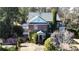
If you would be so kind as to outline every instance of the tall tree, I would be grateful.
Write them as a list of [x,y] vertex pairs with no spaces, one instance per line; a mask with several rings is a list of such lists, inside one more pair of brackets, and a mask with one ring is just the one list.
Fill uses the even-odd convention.
[[52,17],[52,21],[50,23],[50,28],[52,29],[50,29],[52,33],[56,28],[57,26],[57,21],[56,20],[58,8],[53,8],[51,9]]
[[24,7],[20,7],[22,8],[19,8],[20,18],[21,23],[25,23],[28,18],[28,12],[29,12],[28,8]]
[[7,8],[2,8],[5,13],[6,16],[5,21],[7,24],[13,24],[13,22],[18,20],[19,16],[19,9],[16,7],[5,7]]
[[[3,12],[1,13],[0,13],[0,17],[2,13],[3,16],[2,17],[3,21],[0,26],[2,30],[1,32],[0,30],[2,36],[2,33],[4,33],[4,35],[7,35],[7,37],[11,35],[13,32],[13,22],[19,20],[18,16],[19,18],[19,9],[16,7],[5,7],[1,8],[0,12]],[[4,28],[5,26],[6,28],[7,29]],[[2,25],[3,24],[5,25]],[[8,31],[7,32],[7,30],[8,30]]]
[[58,8],[52,8],[52,18],[53,16],[52,22],[55,26],[57,23],[56,19],[57,13]]

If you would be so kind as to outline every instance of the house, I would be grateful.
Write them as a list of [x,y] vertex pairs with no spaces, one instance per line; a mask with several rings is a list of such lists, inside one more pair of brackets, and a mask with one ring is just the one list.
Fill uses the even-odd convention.
[[38,31],[42,30],[43,31],[47,31],[48,26],[48,22],[46,20],[39,16],[37,16],[33,17],[32,19],[30,19],[28,23],[29,23],[28,27],[29,25],[29,31]]
[[[29,29],[29,33],[31,31],[37,31],[42,30],[43,31],[47,31],[49,23],[50,22],[52,21],[53,17],[52,18],[52,13],[48,12],[49,13],[43,13],[45,12],[39,13],[40,12],[36,13],[38,12],[34,13],[36,12],[30,12],[28,16],[28,20],[27,21]],[[57,14],[57,19],[58,25],[61,21],[59,14]]]
[[[51,22],[53,18],[52,15],[52,13],[47,13],[41,12],[43,13],[35,12],[30,12],[28,16],[27,24],[22,24],[22,26],[24,29],[25,30],[23,34],[26,35],[29,35],[29,31],[30,32],[37,32],[38,36],[38,42],[41,43],[43,42],[45,37],[46,33],[45,33],[48,29],[49,22]],[[58,14],[57,15],[57,22],[60,23],[61,21],[61,20]],[[28,33],[28,34],[27,34],[27,33]]]
[[[44,19],[48,22],[52,21],[53,17],[52,13],[48,12],[41,12],[43,13],[35,12],[29,12],[28,19],[28,21],[27,22],[33,18],[33,17],[38,16],[39,16]],[[59,12],[57,15],[57,21],[61,21],[60,17],[62,17]]]

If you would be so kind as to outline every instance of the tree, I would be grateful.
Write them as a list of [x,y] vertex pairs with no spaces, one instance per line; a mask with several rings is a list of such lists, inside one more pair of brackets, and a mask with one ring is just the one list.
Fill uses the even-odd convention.
[[34,7],[30,8],[29,7],[30,12],[36,12],[38,9]]
[[52,22],[55,26],[57,24],[56,19],[57,13],[57,9],[59,8],[52,8],[51,13],[52,11],[53,20],[52,18]]
[[23,29],[21,26],[14,26],[13,29],[14,33],[18,34],[16,35],[18,36],[22,36],[24,30]]
[[21,23],[26,23],[26,21],[28,18],[28,12],[29,12],[28,8],[24,7],[20,7],[22,8],[19,8],[20,18]]
[[[11,28],[5,23],[1,21],[0,22],[0,37],[6,39],[9,37],[10,37],[11,33],[10,35],[11,29],[10,31]],[[6,28],[5,29],[5,27],[6,27]]]
[[[73,33],[74,33],[74,37],[77,38],[79,38],[79,33],[78,35],[79,31],[79,23],[78,19],[79,21],[78,15],[79,17],[79,8],[75,7],[77,8],[74,7],[74,8],[67,7],[63,8],[65,7],[61,8],[60,9],[64,15],[63,14],[64,18],[64,23],[67,30]],[[65,38],[69,39],[66,37],[65,37]],[[70,35],[69,37],[71,38]],[[68,35],[67,34],[67,36],[68,36]],[[68,40],[68,42],[69,42],[69,41]]]
[[[5,24],[3,25],[1,25],[1,29],[3,29],[1,33],[3,36],[2,32],[3,33],[7,36],[9,37],[9,34],[10,36],[13,32],[13,23],[14,21],[18,21],[19,19],[19,9],[16,7],[4,7],[0,9],[0,11],[1,12],[3,13],[1,13],[0,12],[0,14],[1,17],[1,14],[4,15],[2,17],[3,20],[1,21]],[[6,28],[7,29],[4,28],[5,26]],[[2,24],[2,23],[1,22],[1,24]]]
[[52,32],[56,29],[57,25],[57,21],[56,20],[58,8],[52,8],[51,10],[52,16],[52,20],[49,24],[51,25],[49,25],[50,27],[51,32]]
[[4,21],[8,24],[11,24],[9,25],[13,24],[14,21],[18,21],[19,19],[19,9],[16,7],[5,7],[7,8],[2,8],[4,12],[6,15],[6,17]]

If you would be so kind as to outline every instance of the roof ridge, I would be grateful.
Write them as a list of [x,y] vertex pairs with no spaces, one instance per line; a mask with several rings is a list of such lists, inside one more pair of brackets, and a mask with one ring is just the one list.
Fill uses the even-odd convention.
[[40,16],[39,15],[40,18],[47,22],[45,19]]

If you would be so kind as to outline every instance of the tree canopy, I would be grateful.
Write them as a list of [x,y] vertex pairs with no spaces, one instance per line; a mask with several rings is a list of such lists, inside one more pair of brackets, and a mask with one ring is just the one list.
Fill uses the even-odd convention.
[[[26,16],[27,12],[26,8],[23,8],[23,11],[21,8],[15,7],[2,7],[4,8],[0,8],[0,35],[3,39],[6,35],[7,37],[6,38],[11,36],[9,35],[11,35],[15,32],[13,26],[14,28],[14,22],[22,23],[20,21],[21,18],[21,21],[26,19],[27,14]],[[19,29],[21,29],[20,27]],[[16,33],[17,33],[17,32],[16,31]]]

